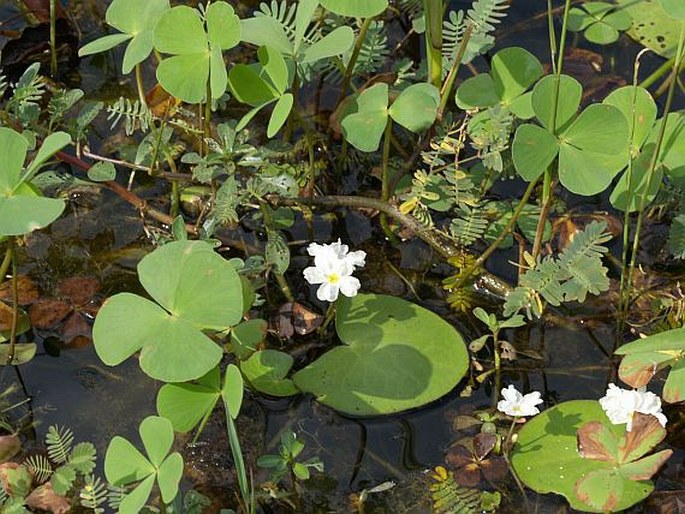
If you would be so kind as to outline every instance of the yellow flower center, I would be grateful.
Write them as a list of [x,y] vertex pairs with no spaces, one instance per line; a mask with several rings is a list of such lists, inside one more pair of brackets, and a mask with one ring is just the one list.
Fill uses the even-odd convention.
[[339,282],[340,278],[339,274],[335,273],[330,273],[332,274],[327,275],[327,279],[330,284],[336,284]]

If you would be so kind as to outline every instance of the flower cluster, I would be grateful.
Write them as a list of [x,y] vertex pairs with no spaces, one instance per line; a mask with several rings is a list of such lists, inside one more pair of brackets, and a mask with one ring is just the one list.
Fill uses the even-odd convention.
[[666,425],[667,419],[662,412],[661,405],[661,400],[658,396],[651,392],[646,391],[644,387],[639,389],[629,390],[622,389],[611,383],[608,387],[606,395],[599,400],[600,404],[610,420],[612,424],[626,424],[626,431],[631,432],[633,415],[636,412],[655,416],[663,427]]
[[501,412],[513,417],[523,417],[536,415],[540,412],[536,405],[543,403],[540,392],[536,391],[523,395],[511,384],[506,388],[502,389],[501,394],[504,399],[499,401],[496,408]]
[[304,277],[310,285],[321,284],[317,291],[317,298],[322,301],[334,302],[340,293],[349,297],[355,296],[360,288],[360,281],[351,275],[356,269],[364,266],[366,253],[362,251],[349,252],[349,247],[339,241],[326,245],[321,245],[314,242],[307,247],[308,254],[314,257],[314,266],[309,267],[304,270]]

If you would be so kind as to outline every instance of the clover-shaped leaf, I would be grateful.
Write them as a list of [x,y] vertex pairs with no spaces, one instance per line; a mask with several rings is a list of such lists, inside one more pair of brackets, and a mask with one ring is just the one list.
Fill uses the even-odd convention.
[[224,1],[219,1],[210,4],[206,9],[203,18],[198,10],[185,6],[177,6],[164,13],[154,29],[154,46],[158,51],[172,55],[161,62],[157,69],[157,78],[164,89],[177,98],[189,103],[198,103],[205,100],[208,80],[210,85],[211,99],[218,99],[225,92],[227,85],[227,73],[222,53],[238,44],[241,37],[240,21],[232,6]]
[[512,466],[519,477],[528,487],[541,494],[552,492],[565,496],[574,509],[585,512],[603,512],[623,510],[641,501],[650,494],[654,486],[649,479],[670,454],[670,449],[642,458],[666,434],[654,416],[634,417],[633,432],[627,433],[624,425],[612,425],[597,401],[576,400],[562,403],[544,411],[526,423],[519,433],[511,457]]
[[287,23],[258,11],[254,17],[242,21],[243,40],[254,45],[272,47],[299,65],[308,65],[320,60],[343,54],[352,47],[354,40],[354,31],[348,26],[338,27],[320,39],[312,42],[305,37],[318,5],[318,0],[300,0],[297,4],[294,22],[289,14]]
[[339,411],[360,416],[388,414],[424,405],[445,395],[462,379],[468,367],[468,354],[461,336],[452,326],[432,312],[399,298],[383,295],[359,294],[352,298],[342,297],[337,300],[336,327],[338,335],[344,344],[335,347],[293,376],[293,381],[298,388],[316,395],[319,401]]
[[267,129],[267,136],[271,138],[280,130],[290,113],[294,100],[293,95],[287,91],[290,81],[287,64],[279,51],[268,46],[262,46],[258,51],[259,65],[253,65],[237,64],[232,67],[228,75],[228,83],[232,93],[240,101],[253,107],[238,123],[236,130],[242,130],[253,117],[263,108],[276,101]]
[[579,7],[572,8],[569,12],[568,25],[568,29],[575,32],[579,32],[584,31],[585,38],[591,42],[599,44],[609,44],[618,40],[621,31],[627,30],[632,25],[632,18],[625,9],[617,9],[615,5],[605,2],[585,2]]
[[93,338],[96,351],[106,365],[117,365],[140,349],[140,366],[150,377],[169,382],[180,382],[197,379],[207,373],[219,363],[223,352],[217,344],[204,334],[202,330],[223,330],[239,323],[243,312],[242,284],[239,275],[228,262],[215,253],[207,243],[199,241],[177,241],[165,245],[143,258],[137,267],[140,281],[155,302],[130,293],[122,293],[109,298],[100,309],[93,328]]
[[242,403],[243,389],[243,381],[241,373],[235,365],[231,364],[227,367],[223,384],[221,384],[219,367],[215,368],[194,383],[183,383],[165,384],[160,390],[157,397],[157,409],[159,414],[171,422],[175,431],[185,433],[194,429],[202,420],[212,412],[219,398],[223,398],[225,404],[229,409],[229,413],[233,419],[237,418]]
[[65,205],[63,200],[42,197],[30,182],[37,171],[50,157],[71,142],[70,135],[63,132],[56,132],[46,138],[33,161],[24,170],[24,163],[29,144],[22,135],[9,128],[0,127],[0,236],[13,236],[22,235],[47,226],[61,214]]
[[645,386],[659,370],[671,365],[671,370],[664,385],[662,396],[664,401],[671,403],[676,403],[685,400],[685,329],[681,328],[666,331],[629,343],[620,347],[615,353],[623,356],[619,370],[619,377],[626,383],[636,388]]
[[347,114],[343,119],[341,124],[344,135],[348,142],[361,151],[372,152],[378,149],[381,138],[388,122],[388,116],[401,125],[411,131],[417,133],[429,128],[434,122],[440,100],[437,88],[427,83],[415,84],[402,91],[388,108],[389,95],[387,83],[380,83],[363,90],[348,107]]
[[296,394],[299,392],[291,379],[286,377],[292,366],[294,361],[293,357],[286,353],[274,350],[267,350],[254,352],[250,357],[240,363],[240,367],[250,385],[256,389],[269,395],[282,397]]
[[[512,147],[514,165],[520,176],[529,181],[536,180],[557,157],[560,181],[569,191],[582,195],[593,195],[606,189],[614,177],[627,163],[626,143],[629,135],[627,122],[620,110],[611,105],[593,104],[576,116],[582,94],[582,86],[573,78],[562,75],[544,77],[534,88],[532,96],[532,106],[538,121],[543,125],[522,124],[516,131]],[[558,86],[558,94],[554,94]]]
[[122,73],[127,74],[138,64],[147,58],[153,49],[153,32],[157,23],[163,14],[169,10],[169,0],[147,0],[143,2],[136,0],[113,0],[106,12],[106,21],[108,25],[118,30],[120,32],[102,37],[86,45],[79,50],[79,55],[83,56],[106,51],[124,42],[129,40],[122,63]]
[[542,66],[537,58],[525,49],[518,47],[511,47],[499,51],[493,56],[491,64],[491,72],[487,74],[480,74],[465,81],[458,88],[455,98],[457,105],[462,109],[486,108],[499,104],[510,109],[518,118],[527,119],[532,117],[530,106],[530,94],[524,94],[526,90],[540,78],[543,72]]
[[321,0],[321,3],[324,8],[338,15],[359,18],[364,18],[373,17],[378,15],[385,11],[388,6],[388,0]]
[[163,417],[149,416],[139,425],[139,433],[147,454],[147,458],[129,441],[119,436],[115,436],[108,447],[105,459],[105,474],[109,483],[120,486],[141,482],[134,490],[124,496],[119,507],[119,512],[123,514],[135,514],[141,511],[148,499],[155,481],[159,485],[163,503],[168,504],[172,502],[178,491],[178,486],[183,474],[183,457],[177,452],[169,454],[173,443],[174,435],[171,422]]

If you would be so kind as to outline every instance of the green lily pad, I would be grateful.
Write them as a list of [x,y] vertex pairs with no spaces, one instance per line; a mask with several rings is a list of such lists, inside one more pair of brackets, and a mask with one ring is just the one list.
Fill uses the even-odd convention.
[[617,349],[615,353],[623,356],[619,370],[619,377],[626,383],[637,388],[646,386],[655,374],[660,370],[671,365],[671,370],[665,382],[662,397],[664,401],[671,403],[681,402],[685,397],[685,328],[679,328],[666,331],[626,344]]
[[321,0],[321,3],[324,8],[338,15],[351,17],[362,18],[374,17],[384,12],[388,5],[388,0]]
[[207,243],[199,241],[176,241],[159,248],[141,260],[138,266],[139,280],[157,303],[129,293],[120,293],[108,299],[98,313],[93,329],[93,338],[96,351],[106,365],[117,365],[140,349],[140,367],[151,377],[168,382],[182,382],[199,378],[217,365],[223,354],[221,347],[203,334],[202,330],[223,330],[237,324],[242,316],[242,286],[240,278],[232,266],[212,250]]
[[617,439],[625,434],[625,425],[611,425],[598,401],[582,400],[563,402],[543,412],[527,422],[518,434],[518,438],[511,455],[511,462],[518,476],[528,487],[541,494],[554,493],[564,495],[573,508],[585,512],[604,512],[602,508],[588,504],[579,498],[575,486],[592,473],[600,472],[611,476],[611,481],[618,480],[621,487],[615,486],[616,498],[612,511],[621,511],[641,501],[651,493],[654,487],[650,480],[632,480],[610,471],[615,466],[610,462],[582,457],[577,448],[577,431],[586,423],[599,422]]
[[147,0],[143,2],[136,0],[113,0],[106,12],[106,21],[108,25],[118,30],[119,34],[107,35],[92,42],[79,49],[79,56],[89,55],[106,51],[125,41],[129,41],[124,56],[122,64],[122,73],[126,74],[130,73],[134,66],[147,58],[153,50],[153,32],[162,14],[169,10],[169,0]]
[[394,413],[424,405],[445,395],[462,379],[468,367],[468,354],[461,335],[449,324],[432,312],[399,298],[384,295],[360,294],[352,298],[340,297],[337,303],[336,328],[343,345],[335,347],[293,376],[294,384],[302,390],[314,394],[320,402],[344,413],[365,416]]
[[679,36],[681,23],[667,14],[659,0],[617,0],[617,4],[630,15],[634,21],[627,34],[640,44],[652,50],[663,57],[670,58],[675,55]]
[[232,6],[223,1],[216,1],[207,6],[205,14],[206,27],[198,11],[188,6],[177,6],[164,13],[154,29],[154,46],[158,51],[172,55],[161,62],[157,69],[157,79],[165,90],[175,97],[189,103],[198,103],[205,100],[208,80],[212,99],[218,99],[225,92],[227,85],[227,70],[221,53],[239,44],[241,36],[241,28],[240,21]]
[[350,112],[341,122],[344,136],[348,142],[358,149],[365,152],[373,152],[377,150],[387,122],[388,110],[388,86],[384,83],[380,83],[366,89],[356,98]]
[[292,380],[286,377],[293,364],[293,359],[289,354],[274,350],[263,350],[254,353],[246,360],[240,362],[240,368],[249,384],[256,389],[267,394],[280,397],[290,396],[299,393]]

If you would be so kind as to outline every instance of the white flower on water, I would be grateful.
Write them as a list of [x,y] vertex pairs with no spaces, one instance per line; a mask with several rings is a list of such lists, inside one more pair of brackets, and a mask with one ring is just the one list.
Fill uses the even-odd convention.
[[609,384],[605,397],[600,398],[599,402],[612,424],[626,424],[626,430],[630,433],[632,426],[633,413],[638,412],[644,414],[655,416],[663,427],[666,425],[667,419],[662,412],[661,405],[661,399],[655,394],[646,390],[645,387],[631,390],[622,389],[613,384]]
[[513,417],[523,417],[537,415],[540,411],[536,406],[543,403],[540,392],[536,391],[523,395],[511,384],[506,388],[502,389],[501,394],[504,399],[499,401],[496,408],[501,412]]
[[340,293],[349,297],[355,297],[361,285],[358,279],[352,276],[356,268],[364,266],[366,253],[362,251],[349,252],[349,248],[339,240],[326,246],[315,243],[310,244],[307,249],[309,255],[314,256],[314,266],[309,267],[304,270],[304,278],[311,284],[321,284],[316,293],[319,300],[331,302],[335,301]]

